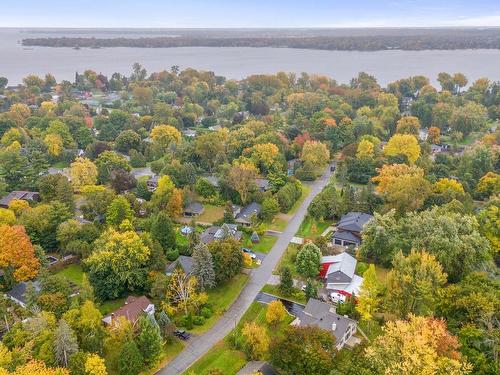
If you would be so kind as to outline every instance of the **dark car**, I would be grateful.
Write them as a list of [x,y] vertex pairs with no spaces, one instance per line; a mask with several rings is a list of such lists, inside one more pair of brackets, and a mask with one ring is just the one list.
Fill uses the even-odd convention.
[[184,330],[176,330],[174,333],[175,336],[183,340],[187,340],[189,339],[191,335]]

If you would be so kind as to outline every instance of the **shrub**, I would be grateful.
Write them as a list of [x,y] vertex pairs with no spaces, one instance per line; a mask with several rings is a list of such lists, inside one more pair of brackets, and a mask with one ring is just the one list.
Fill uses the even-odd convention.
[[212,311],[209,307],[203,307],[201,310],[201,315],[205,318],[207,319],[212,316],[213,312]]
[[175,261],[179,256],[179,251],[177,250],[169,250],[166,252],[166,256],[169,261]]
[[193,324],[199,326],[201,326],[205,324],[205,317],[201,316],[195,316],[193,319]]

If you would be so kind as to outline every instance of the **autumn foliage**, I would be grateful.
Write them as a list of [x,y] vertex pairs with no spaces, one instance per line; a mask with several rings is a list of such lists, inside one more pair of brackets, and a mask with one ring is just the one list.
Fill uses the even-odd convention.
[[33,246],[23,226],[16,226],[0,225],[0,269],[13,269],[13,275],[16,281],[25,281],[33,278],[37,275],[40,264],[39,260],[36,258]]

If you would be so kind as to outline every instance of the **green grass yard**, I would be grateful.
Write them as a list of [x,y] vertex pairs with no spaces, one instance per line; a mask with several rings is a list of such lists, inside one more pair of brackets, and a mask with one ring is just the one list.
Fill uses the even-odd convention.
[[213,311],[213,315],[207,319],[204,325],[200,326],[195,326],[191,332],[198,334],[205,332],[211,328],[225,311],[229,308],[238,296],[248,281],[249,276],[245,274],[238,274],[231,280],[227,284],[219,286],[213,289],[208,291],[208,300],[211,305]]
[[106,315],[116,310],[124,304],[126,297],[122,297],[114,300],[110,300],[106,301],[98,306],[98,308],[102,315]]
[[288,221],[283,219],[284,218],[275,217],[271,223],[267,224],[267,229],[270,230],[278,231],[279,232],[283,232],[287,225],[288,225]]
[[226,375],[234,375],[248,362],[243,352],[231,348],[228,337],[233,334],[241,334],[241,330],[245,322],[255,321],[258,325],[265,327],[270,337],[281,335],[283,331],[294,319],[291,315],[287,315],[284,321],[277,327],[268,327],[265,318],[267,307],[263,304],[257,302],[253,302],[233,331],[223,340],[218,343],[212,348],[201,358],[192,365],[184,374],[189,375],[193,374],[200,375],[208,374],[212,370],[217,369]]
[[292,293],[291,295],[287,296],[283,295],[279,288],[279,285],[273,285],[267,284],[262,288],[262,292],[264,292],[275,296],[305,305],[307,303],[305,293],[301,291],[301,290],[297,288],[293,288]]
[[83,272],[81,265],[77,264],[72,264],[68,266],[61,270],[56,273],[58,275],[63,276],[73,283],[78,286],[82,286]]
[[280,270],[285,266],[289,266],[292,272],[292,276],[295,278],[300,278],[300,277],[297,272],[295,264],[296,257],[298,249],[298,245],[292,244],[290,244],[281,258],[278,264],[278,265],[273,272],[275,274],[279,274]]
[[297,236],[307,238],[318,237],[333,223],[330,221],[319,221],[315,219],[308,215],[307,215],[301,224],[297,233]]
[[208,205],[204,205],[204,212],[200,215],[195,218],[196,221],[202,222],[213,223],[223,218],[224,212],[224,207],[220,206],[216,206],[210,205],[206,204]]
[[260,236],[260,242],[256,244],[253,244],[250,239],[250,235],[245,234],[243,241],[243,246],[250,249],[255,252],[268,253],[271,249],[277,240],[277,237],[269,235],[266,235]]

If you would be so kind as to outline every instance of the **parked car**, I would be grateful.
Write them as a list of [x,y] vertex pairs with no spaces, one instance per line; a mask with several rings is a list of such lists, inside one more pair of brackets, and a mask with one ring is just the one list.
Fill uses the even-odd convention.
[[346,299],[346,296],[340,293],[336,292],[332,292],[330,295],[330,297],[333,303],[344,303]]
[[245,253],[249,254],[252,259],[256,259],[257,256],[256,255],[253,251],[247,248],[242,248],[242,251]]
[[188,333],[184,330],[176,330],[174,333],[174,335],[183,340],[188,340],[190,338],[191,334]]

